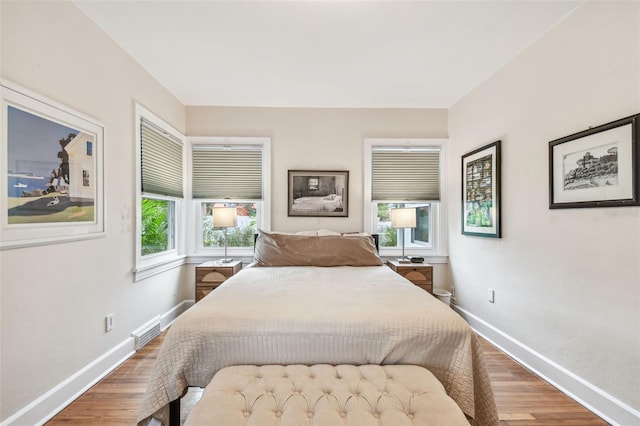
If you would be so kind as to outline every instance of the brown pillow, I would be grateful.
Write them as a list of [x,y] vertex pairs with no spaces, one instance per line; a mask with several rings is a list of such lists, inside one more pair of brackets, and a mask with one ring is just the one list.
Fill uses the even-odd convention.
[[268,233],[260,230],[255,246],[254,259],[254,266],[379,266],[383,264],[376,251],[373,237],[356,235],[340,236],[315,236]]

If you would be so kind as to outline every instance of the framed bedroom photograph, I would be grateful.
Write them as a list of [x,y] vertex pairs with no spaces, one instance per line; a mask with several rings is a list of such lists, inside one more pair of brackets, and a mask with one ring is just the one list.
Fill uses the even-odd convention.
[[549,209],[571,208],[640,206],[638,167],[640,161],[639,140],[639,125],[640,113],[549,142]]
[[2,201],[0,211],[0,249],[47,244],[104,236],[103,159],[104,127],[93,119],[4,80],[0,85],[1,95],[1,172],[0,195]]
[[497,140],[462,156],[462,234],[467,235],[497,238],[501,237],[500,189],[501,169],[501,141]]
[[348,217],[348,195],[349,171],[328,171],[306,170],[288,170],[288,216],[327,217]]

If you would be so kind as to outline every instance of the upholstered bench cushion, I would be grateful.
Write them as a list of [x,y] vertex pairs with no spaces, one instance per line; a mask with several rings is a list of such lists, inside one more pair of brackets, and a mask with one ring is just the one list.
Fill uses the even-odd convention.
[[347,365],[332,366],[323,364],[310,366],[300,365],[234,366],[221,369],[206,388],[200,401],[195,405],[187,419],[185,426],[234,426],[239,425],[276,426],[324,425],[328,426],[385,425],[392,426],[413,425],[446,426],[469,425],[462,411],[446,393],[441,383],[426,369],[412,365],[365,365],[361,366]]

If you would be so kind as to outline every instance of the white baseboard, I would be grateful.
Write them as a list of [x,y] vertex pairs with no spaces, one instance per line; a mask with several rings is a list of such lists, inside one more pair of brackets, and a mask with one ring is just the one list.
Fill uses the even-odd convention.
[[1,423],[2,426],[15,425],[41,425],[50,419],[122,363],[135,353],[133,338],[128,338],[122,342],[35,400]]
[[195,299],[185,300],[161,316],[160,321],[161,330],[165,330],[184,312],[188,309],[195,304]]
[[453,309],[457,311],[471,326],[477,333],[524,366],[594,413],[613,425],[627,426],[640,425],[640,412],[626,404],[580,377],[511,337],[485,321],[456,305],[452,305]]
[[[108,351],[74,374],[8,418],[1,422],[0,426],[42,425],[53,417],[99,381],[132,356],[135,352],[135,341],[134,337],[129,337],[115,347]],[[161,316],[161,326],[163,330],[169,327],[176,318],[194,304],[194,300],[185,300]]]

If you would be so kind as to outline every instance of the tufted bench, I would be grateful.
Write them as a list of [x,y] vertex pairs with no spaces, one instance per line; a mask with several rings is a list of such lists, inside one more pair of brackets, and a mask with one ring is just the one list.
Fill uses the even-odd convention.
[[233,426],[244,425],[267,426],[337,426],[341,425],[436,426],[469,425],[464,414],[456,404],[446,393],[442,385],[427,369],[412,365],[340,365],[336,366],[321,364],[309,366],[301,365],[232,366],[220,370],[206,388],[200,401],[195,405],[186,421],[185,426]]

